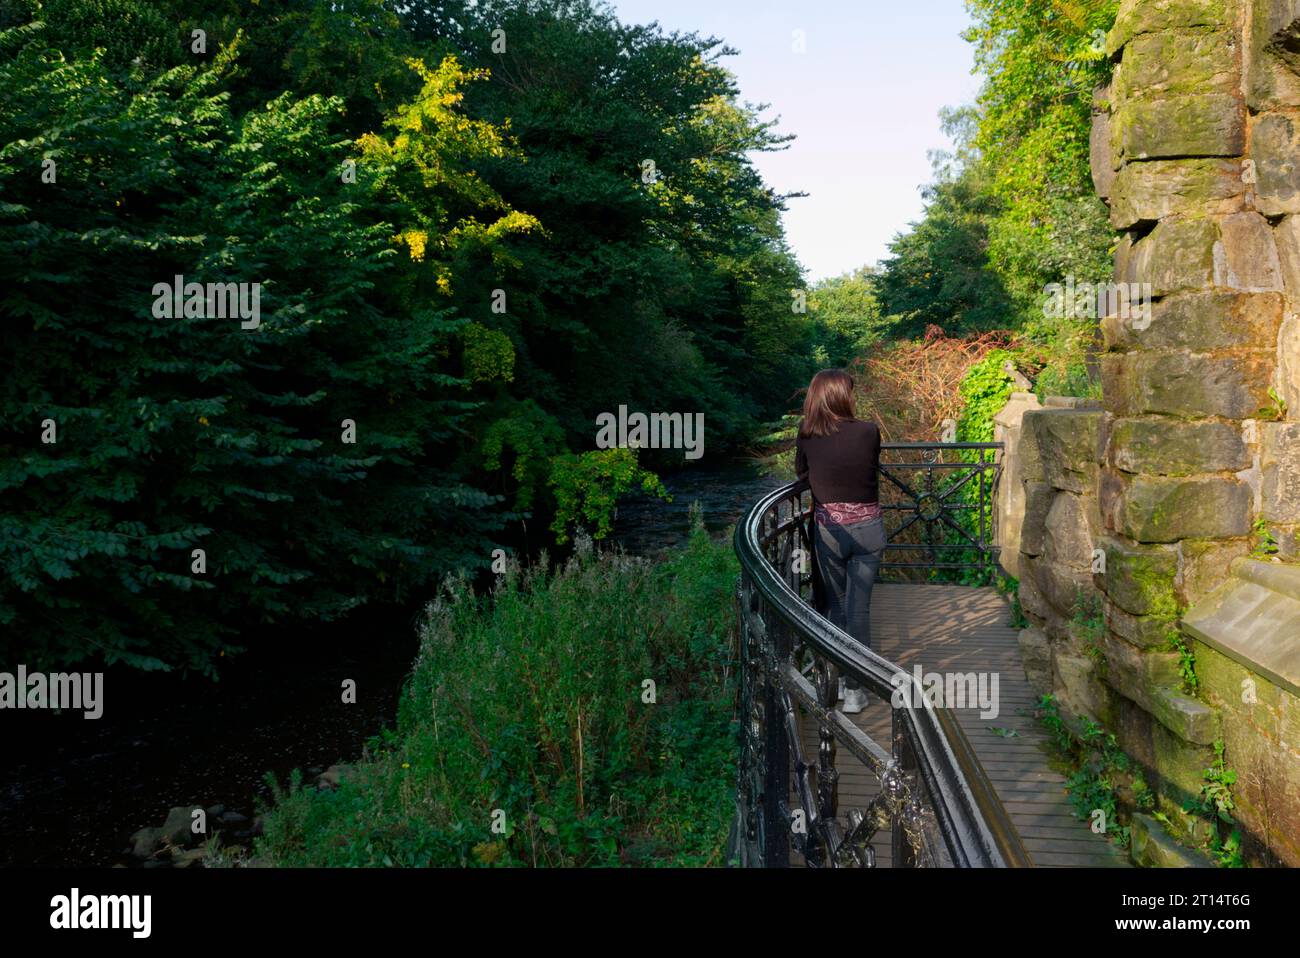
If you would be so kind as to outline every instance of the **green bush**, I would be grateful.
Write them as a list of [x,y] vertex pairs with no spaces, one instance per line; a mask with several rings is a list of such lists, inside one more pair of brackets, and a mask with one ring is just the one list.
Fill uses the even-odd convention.
[[[1012,391],[1012,380],[1005,367],[1012,354],[1006,350],[995,347],[968,369],[957,388],[962,402],[962,411],[957,421],[956,438],[958,442],[992,442],[994,437],[994,417],[1005,405]],[[947,517],[957,528],[945,525],[937,527],[945,546],[936,551],[944,561],[974,561],[980,556],[971,543],[992,539],[992,528],[986,520],[981,528],[981,488],[979,478],[972,477],[947,498],[954,507]],[[990,563],[984,567],[947,570],[930,570],[930,579],[937,581],[950,581],[965,585],[984,586],[997,583],[997,566]],[[989,450],[957,450],[953,455],[959,461],[974,463],[993,461]],[[942,478],[940,488],[961,481],[965,474],[955,470]],[[984,488],[985,502],[991,501],[992,490],[986,483]],[[1015,614],[1020,615],[1017,602]]]
[[964,406],[957,425],[957,440],[963,442],[992,442],[994,435],[994,416],[1005,406],[1013,389],[1012,379],[1005,366],[1012,358],[1011,352],[1001,349],[993,349],[969,369],[959,385],[959,392]]
[[[382,735],[336,791],[303,790],[291,782],[269,814],[255,854],[276,865],[351,866],[524,865],[539,866],[720,865],[732,811],[736,751],[733,718],[735,560],[727,544],[712,542],[698,524],[689,543],[660,564],[586,549],[552,574],[542,567],[505,573],[490,596],[475,596],[463,582],[452,583],[427,610],[421,648],[401,702],[396,730]],[[645,701],[647,679],[655,683],[655,703]],[[496,809],[503,831],[492,829]]]

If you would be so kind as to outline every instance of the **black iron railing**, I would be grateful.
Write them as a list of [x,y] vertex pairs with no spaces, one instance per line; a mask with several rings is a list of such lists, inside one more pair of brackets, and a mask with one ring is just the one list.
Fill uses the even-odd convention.
[[[1030,863],[1018,836],[951,712],[923,705],[924,695],[904,695],[892,709],[890,742],[877,742],[836,708],[838,677],[852,675],[871,696],[892,703],[894,691],[916,681],[830,623],[814,610],[810,496],[789,485],[762,498],[737,525],[735,544],[742,568],[739,589],[742,750],[732,857],[741,866],[784,867],[793,849],[812,867],[875,867],[877,843],[889,834],[892,866],[1022,866]],[[836,756],[840,748],[870,772],[878,786],[863,806],[847,812],[847,826],[840,821]],[[799,709],[812,718],[819,732],[815,763],[803,754]]]
[[883,443],[878,479],[888,542],[881,570],[935,570],[976,572],[986,582],[996,569],[998,549],[993,543],[994,494],[1001,467],[998,456],[1002,443]]

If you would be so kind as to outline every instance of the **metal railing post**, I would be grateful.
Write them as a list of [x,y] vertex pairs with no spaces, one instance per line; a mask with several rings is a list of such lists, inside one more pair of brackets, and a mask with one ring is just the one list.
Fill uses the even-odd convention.
[[[786,815],[790,785],[790,761],[789,746],[786,733],[785,712],[779,689],[770,678],[764,683],[764,841],[763,857],[765,867],[789,867],[790,823]],[[774,621],[768,624],[770,641],[769,651],[774,667],[779,668],[789,658],[789,632],[780,624]]]

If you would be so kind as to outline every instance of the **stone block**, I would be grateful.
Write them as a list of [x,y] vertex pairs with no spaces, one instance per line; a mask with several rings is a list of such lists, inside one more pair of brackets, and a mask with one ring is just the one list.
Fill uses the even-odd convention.
[[1252,110],[1259,113],[1300,103],[1300,23],[1300,4],[1293,0],[1251,0],[1252,12],[1250,24],[1247,88],[1247,99]]
[[1116,68],[1114,85],[1118,97],[1124,99],[1154,98],[1215,92],[1235,93],[1239,82],[1235,31],[1202,26],[1184,29],[1164,30],[1135,37],[1128,45],[1123,60]]
[[1218,712],[1201,701],[1172,688],[1154,690],[1149,702],[1145,703],[1155,718],[1167,729],[1179,738],[1191,743],[1202,745],[1212,745],[1220,737],[1221,729]]
[[1156,723],[1150,715],[1129,700],[1119,696],[1113,696],[1114,706],[1112,713],[1113,724],[1111,727],[1122,749],[1132,758],[1145,769],[1155,769],[1155,754],[1152,742],[1152,728]]
[[1300,212],[1300,123],[1294,115],[1269,113],[1257,117],[1252,124],[1250,157],[1254,161],[1256,181],[1256,205],[1259,212],[1270,216]]
[[1150,868],[1213,868],[1213,864],[1202,852],[1182,846],[1169,834],[1158,820],[1144,813],[1135,813],[1131,820],[1130,843],[1130,857],[1135,866]]
[[1009,575],[1019,578],[1019,558],[1026,512],[1026,496],[1024,476],[1024,457],[1022,453],[1023,417],[1025,412],[1039,406],[1038,398],[1030,392],[1014,392],[994,418],[994,440],[1004,444],[999,460],[1003,469],[995,492],[995,541],[999,548],[999,563]]
[[[1059,634],[1059,626],[1073,617],[1080,596],[1095,591],[1091,576],[1065,566],[1052,563],[1043,556],[1030,557],[1022,556],[1022,571],[1021,584],[1030,583],[1035,587],[1034,601],[1039,604],[1036,610],[1046,621],[1048,634]],[[1022,593],[1022,606],[1028,608],[1025,597]]]
[[1208,93],[1149,100],[1131,100],[1122,103],[1113,116],[1112,145],[1124,160],[1136,160],[1189,157],[1239,157],[1245,152],[1246,116],[1244,102],[1231,93]]
[[1107,629],[1123,640],[1139,648],[1154,648],[1167,646],[1170,634],[1177,628],[1177,618],[1172,616],[1134,615],[1126,611],[1111,600],[1105,607],[1105,622]]
[[1300,566],[1240,558],[1232,564],[1229,580],[1185,612],[1182,624],[1184,632],[1293,695],[1300,695],[1300,620]]
[[1284,291],[1295,301],[1300,301],[1300,216],[1285,216],[1274,229],[1274,239],[1278,253]]
[[1100,435],[1103,412],[1098,409],[1053,409],[1031,410],[1024,415],[1024,428],[1027,433],[1033,433],[1042,463],[1044,480],[1055,488],[1076,493],[1093,493],[1096,488],[1097,467],[1100,461]]
[[1273,522],[1293,523],[1300,522],[1300,422],[1263,422],[1259,424],[1262,480],[1262,501],[1261,514],[1264,519]]
[[1280,291],[1282,287],[1281,263],[1272,229],[1262,216],[1254,212],[1241,212],[1222,217],[1219,221],[1220,238],[1213,246],[1214,282],[1216,286],[1250,292]]
[[1275,354],[1260,351],[1199,355],[1169,350],[1153,350],[1123,354],[1107,354],[1101,357],[1101,379],[1109,411],[1119,419],[1153,414],[1189,418],[1217,416],[1238,420],[1256,417],[1260,409],[1271,405],[1267,390],[1273,374]]
[[1235,478],[1219,476],[1183,477],[1132,476],[1108,469],[1103,475],[1103,485],[1116,485],[1114,494],[1106,497],[1103,516],[1107,527],[1138,543],[1172,543],[1184,538],[1228,538],[1248,535],[1250,527],[1253,496],[1249,485]]
[[1270,522],[1268,526],[1277,543],[1278,548],[1277,557],[1285,562],[1300,562],[1300,523],[1290,523]]
[[1067,712],[1074,715],[1086,715],[1095,720],[1099,720],[1103,711],[1104,699],[1095,680],[1096,663],[1086,656],[1057,652],[1053,658],[1053,693]]
[[1151,296],[1160,297],[1185,290],[1200,290],[1210,286],[1214,280],[1215,259],[1214,248],[1220,237],[1218,226],[1213,219],[1178,217],[1163,220],[1147,235],[1133,245],[1124,262],[1124,271],[1118,275],[1118,282],[1151,284]]
[[1234,348],[1272,350],[1276,347],[1284,313],[1284,296],[1277,292],[1253,294],[1235,292],[1206,291],[1170,296],[1153,303],[1147,328],[1139,329],[1131,322],[1120,322],[1111,316],[1102,320],[1102,330],[1107,350],[1118,351],[1136,348],[1187,348],[1199,352]]
[[1103,200],[1110,198],[1115,176],[1116,161],[1112,145],[1112,128],[1109,112],[1093,113],[1090,131],[1089,150],[1091,175],[1095,193]]
[[1231,562],[1250,553],[1251,545],[1247,538],[1226,540],[1204,539],[1185,539],[1178,546],[1179,560],[1176,581],[1178,599],[1184,607],[1194,604],[1225,582]]
[[1203,771],[1213,763],[1214,755],[1212,748],[1185,740],[1168,729],[1158,721],[1152,721],[1151,728],[1153,750],[1155,754],[1154,771],[1158,774],[1160,791],[1180,804],[1187,799],[1196,799],[1204,782]]
[[1049,640],[1042,630],[1035,628],[1028,628],[1020,630],[1018,642],[1027,681],[1036,692],[1043,694],[1050,692],[1052,688],[1052,657]]
[[1126,282],[1131,273],[1129,263],[1132,256],[1132,250],[1134,243],[1131,233],[1125,232],[1120,237],[1116,243],[1113,259],[1113,274],[1116,282]]
[[1115,22],[1107,38],[1107,53],[1112,56],[1132,40],[1145,34],[1163,32],[1173,29],[1199,27],[1222,27],[1235,24],[1239,5],[1238,0],[1121,0]]
[[1159,718],[1155,704],[1160,692],[1178,687],[1180,680],[1178,654],[1158,648],[1140,649],[1107,632],[1101,643],[1107,667],[1103,670],[1103,679],[1110,688]]
[[1102,407],[1098,400],[1083,397],[1069,396],[1049,395],[1043,398],[1042,408],[1055,409],[1088,410],[1096,410]]
[[1120,282],[1151,284],[1151,296],[1160,297],[1187,290],[1196,291],[1212,286],[1249,292],[1282,290],[1281,264],[1273,233],[1265,219],[1255,212],[1238,212],[1215,218],[1204,216],[1180,216],[1163,220],[1145,237],[1135,244],[1125,262]]
[[1300,699],[1263,676],[1205,644],[1198,642],[1194,646],[1202,696],[1220,712],[1227,764],[1237,772],[1238,778],[1233,790],[1237,817],[1249,833],[1281,860],[1294,867],[1300,864]]
[[1177,549],[1166,545],[1151,546],[1134,543],[1113,537],[1103,537],[1098,541],[1106,556],[1105,574],[1100,576],[1107,599],[1121,610],[1136,616],[1153,616],[1172,621],[1179,611],[1175,588],[1175,578],[1177,570]]
[[1109,183],[1110,217],[1112,226],[1123,229],[1142,222],[1159,220],[1172,214],[1193,211],[1221,214],[1239,211],[1245,191],[1239,159],[1192,159],[1133,161],[1125,164]]
[[1091,575],[1093,540],[1099,529],[1095,497],[1061,492],[1054,497],[1045,522],[1043,556],[1054,565],[1064,566],[1085,575]]
[[1024,485],[1025,495],[1025,505],[1020,537],[1020,549],[1022,554],[1032,556],[1042,555],[1044,548],[1044,537],[1046,529],[1046,519],[1057,490],[1043,482],[1031,482]]
[[1022,609],[1026,614],[1046,624],[1054,614],[1038,586],[1032,573],[1032,564],[1022,561],[1022,574],[1019,580],[1018,595]]
[[[1292,310],[1288,310],[1279,330],[1277,353],[1278,361],[1278,394],[1289,410],[1288,415],[1294,416],[1300,413],[1300,314]],[[1300,304],[1300,297],[1292,295],[1291,302]]]
[[1215,420],[1189,421],[1162,417],[1115,420],[1112,427],[1107,451],[1109,463],[1119,470],[1130,473],[1181,476],[1220,471],[1241,471],[1250,465],[1251,457],[1242,437],[1241,427],[1237,424]]

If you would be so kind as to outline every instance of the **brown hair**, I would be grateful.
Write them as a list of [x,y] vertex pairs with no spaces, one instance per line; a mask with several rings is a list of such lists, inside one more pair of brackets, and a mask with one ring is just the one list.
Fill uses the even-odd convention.
[[825,437],[837,431],[840,422],[855,419],[853,399],[854,384],[850,375],[842,370],[828,369],[815,374],[808,387],[803,407],[803,416],[799,429],[800,438]]

